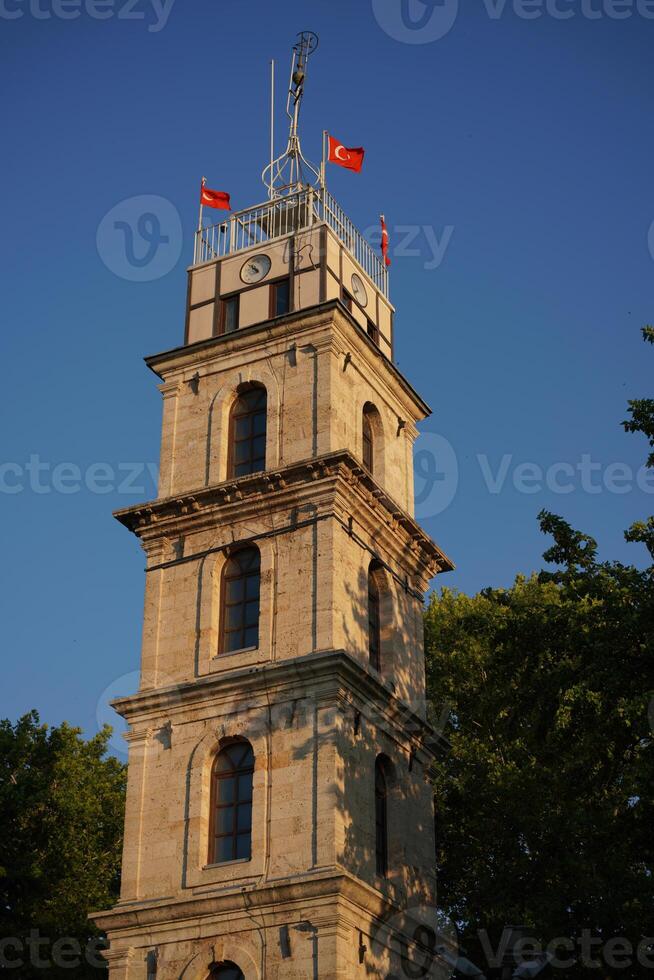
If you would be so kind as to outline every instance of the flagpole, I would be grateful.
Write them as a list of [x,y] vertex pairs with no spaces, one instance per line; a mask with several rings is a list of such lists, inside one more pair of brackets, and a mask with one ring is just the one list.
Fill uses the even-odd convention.
[[321,175],[321,187],[324,191],[326,188],[326,147],[328,132],[329,131],[323,130],[322,141],[322,152]]
[[206,184],[206,177],[203,176],[201,179],[201,190],[199,211],[198,228],[198,232],[202,232],[203,223],[202,225],[203,213],[202,190]]
[[388,258],[389,238],[385,218],[385,214],[381,212],[380,217],[382,232],[381,249],[384,266],[384,281],[387,287],[388,281],[388,268],[392,261]]
[[202,200],[203,196],[202,191],[206,183],[206,177],[201,177],[201,187],[199,211],[198,226],[197,232],[195,237],[194,256],[194,263],[196,263],[200,255],[203,223],[203,202]]

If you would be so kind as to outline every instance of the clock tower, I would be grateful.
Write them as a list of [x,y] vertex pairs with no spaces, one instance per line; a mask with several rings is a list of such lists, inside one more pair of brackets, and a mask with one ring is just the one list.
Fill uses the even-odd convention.
[[147,559],[140,688],[113,705],[128,722],[129,768],[121,898],[113,909],[93,916],[108,936],[109,980],[289,980],[432,976],[434,959],[435,859],[431,769],[438,740],[426,717],[422,606],[431,577],[453,565],[414,521],[412,456],[417,424],[430,409],[393,364],[393,316],[386,267],[326,189],[323,167],[316,171],[302,156],[297,127],[309,59],[318,39],[305,31],[294,48],[288,99],[290,132],[287,150],[264,171],[268,200],[197,231],[188,287],[183,345],[148,358],[164,399],[158,498],[115,514],[139,538]]

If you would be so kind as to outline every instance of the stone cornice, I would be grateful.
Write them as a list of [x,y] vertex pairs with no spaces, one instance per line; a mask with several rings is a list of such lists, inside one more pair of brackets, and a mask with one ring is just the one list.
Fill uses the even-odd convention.
[[256,910],[263,914],[277,912],[284,906],[298,905],[306,910],[313,900],[317,911],[321,902],[340,900],[378,918],[389,918],[401,911],[401,906],[341,867],[313,874],[308,873],[289,880],[261,882],[254,887],[245,889],[239,884],[229,889],[194,896],[138,901],[120,904],[110,910],[92,913],[89,917],[102,930],[111,932],[113,941],[145,928],[151,929],[154,943],[157,931],[169,928],[181,929],[186,921],[196,928],[199,919]]
[[190,533],[215,524],[217,513],[226,521],[247,516],[250,504],[257,510],[263,497],[280,509],[293,506],[299,494],[310,495],[316,506],[329,490],[328,484],[340,484],[357,493],[359,499],[366,503],[377,525],[386,525],[401,535],[403,548],[421,563],[428,578],[435,574],[453,569],[453,563],[420,527],[373,479],[350,452],[340,451],[292,464],[275,471],[266,471],[124,509],[115,512],[116,519],[140,538],[149,539]]
[[275,339],[295,339],[300,332],[307,332],[335,319],[334,313],[345,327],[366,346],[369,352],[393,378],[417,409],[419,418],[431,415],[431,409],[397,368],[372,341],[339,299],[323,303],[240,329],[230,334],[211,338],[146,357],[144,362],[164,381],[175,371],[195,370],[202,364],[207,365],[226,354],[257,344],[266,344]]
[[345,650],[329,650],[294,658],[207,675],[161,688],[142,690],[133,695],[113,700],[112,707],[131,724],[144,729],[156,727],[156,719],[164,715],[174,724],[176,715],[187,717],[190,709],[206,705],[208,701],[217,699],[229,703],[254,697],[264,691],[267,699],[281,700],[285,695],[297,699],[301,684],[310,684],[314,700],[324,705],[331,704],[348,708],[361,706],[374,705],[382,720],[392,729],[401,732],[408,746],[423,765],[430,766],[437,754],[448,745],[447,741],[406,703],[395,695],[389,684],[377,679]]

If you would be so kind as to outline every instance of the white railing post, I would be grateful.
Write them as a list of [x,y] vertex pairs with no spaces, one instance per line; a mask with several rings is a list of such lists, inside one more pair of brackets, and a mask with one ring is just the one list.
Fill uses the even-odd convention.
[[230,254],[234,251],[236,251],[235,244],[236,226],[236,222],[235,215],[230,216],[229,241],[227,244],[226,254]]

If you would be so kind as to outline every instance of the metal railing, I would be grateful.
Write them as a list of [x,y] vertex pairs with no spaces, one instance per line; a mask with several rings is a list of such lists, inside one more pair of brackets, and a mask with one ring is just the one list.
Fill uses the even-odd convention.
[[232,214],[223,222],[199,229],[195,234],[194,265],[205,263],[306,229],[323,221],[332,229],[367,275],[384,295],[388,297],[388,270],[380,257],[332,196],[325,188],[306,187],[299,191]]

